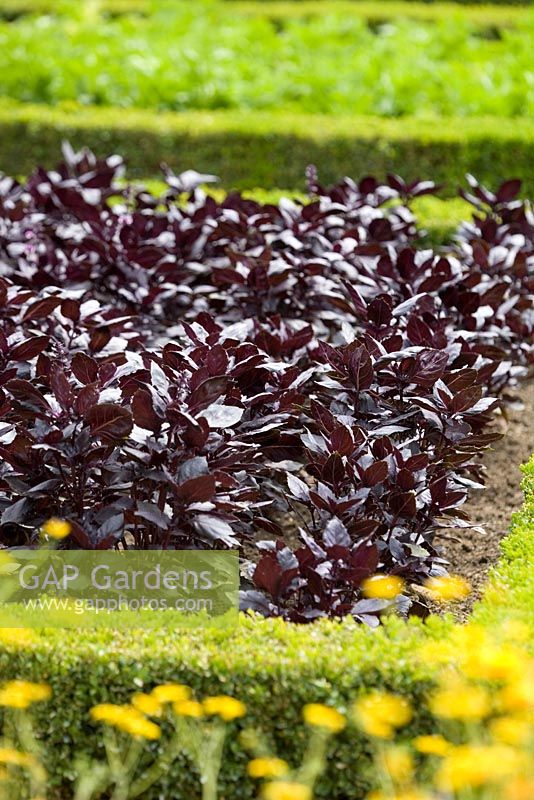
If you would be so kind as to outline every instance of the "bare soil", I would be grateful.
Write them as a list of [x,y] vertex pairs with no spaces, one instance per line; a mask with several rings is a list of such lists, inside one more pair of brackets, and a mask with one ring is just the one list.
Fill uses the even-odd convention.
[[523,501],[523,495],[520,487],[521,477],[519,466],[528,460],[534,451],[534,381],[530,380],[522,388],[519,397],[523,405],[521,409],[511,410],[499,422],[505,435],[503,439],[493,445],[494,449],[484,454],[483,463],[486,468],[486,489],[474,493],[465,507],[474,523],[482,526],[486,531],[485,536],[467,529],[454,532],[454,539],[441,540],[445,557],[450,561],[449,572],[466,577],[473,589],[471,596],[456,607],[455,612],[459,619],[465,619],[471,611],[474,602],[480,598],[487,580],[489,569],[498,561],[501,541],[508,531],[512,514],[519,509]]
[[[485,490],[472,490],[471,498],[464,507],[468,511],[471,522],[485,529],[485,534],[469,529],[449,529],[438,532],[435,542],[448,562],[447,569],[452,574],[460,575],[467,579],[473,589],[467,600],[446,606],[460,621],[465,621],[470,614],[474,603],[482,596],[490,568],[496,564],[500,555],[500,542],[508,532],[512,514],[520,508],[523,502],[523,494],[520,487],[521,479],[520,465],[526,462],[534,452],[534,379],[523,383],[518,394],[508,398],[512,402],[504,414],[498,416],[494,427],[505,435],[482,455],[482,463],[485,469]],[[297,531],[301,521],[286,512],[272,517],[284,528],[284,540],[289,546],[298,547],[300,543]],[[411,592],[433,613],[443,613],[443,608],[432,602],[423,587],[411,585]],[[258,532],[258,539],[271,538],[263,532]],[[255,561],[256,553],[251,551],[249,557]]]

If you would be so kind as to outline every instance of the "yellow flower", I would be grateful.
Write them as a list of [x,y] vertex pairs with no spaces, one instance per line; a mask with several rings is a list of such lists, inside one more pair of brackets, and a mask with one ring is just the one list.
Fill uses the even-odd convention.
[[335,709],[322,704],[318,704],[312,703],[305,706],[303,710],[303,716],[306,723],[311,726],[323,728],[334,733],[341,731],[346,725],[345,717],[341,713]]
[[404,747],[391,747],[382,753],[381,759],[385,770],[395,783],[405,784],[409,782],[413,776],[414,767],[411,755]]
[[405,725],[412,719],[412,712],[410,704],[403,698],[390,693],[376,691],[356,701],[354,705],[354,713],[357,720],[366,733],[377,738],[391,739],[393,737],[394,729]]
[[277,781],[266,784],[263,788],[262,794],[263,800],[311,800],[312,796],[311,790],[308,786],[294,782]]
[[525,719],[508,716],[494,719],[491,721],[489,729],[492,737],[497,741],[504,744],[515,745],[519,745],[527,742],[534,732],[531,723]]
[[65,520],[57,518],[52,518],[43,524],[42,528],[42,532],[52,538],[60,540],[69,535],[71,531],[71,526],[69,522]]
[[525,668],[525,654],[518,650],[510,647],[500,647],[490,644],[486,645],[468,652],[462,662],[462,671],[470,678],[494,681],[514,680],[521,676]]
[[230,721],[245,715],[246,711],[246,706],[240,701],[232,697],[221,695],[223,696],[206,697],[203,703],[203,707],[206,714],[211,715],[217,715],[226,721]]
[[445,756],[453,746],[444,737],[439,734],[432,734],[430,735],[423,735],[416,738],[413,741],[414,748],[420,753],[428,755]]
[[33,703],[48,700],[52,694],[51,688],[45,684],[38,684],[20,680],[15,680],[4,684],[0,690],[0,706],[4,706],[21,709],[26,709]]
[[35,762],[34,757],[30,754],[18,751],[16,749],[7,747],[0,747],[0,763],[5,764],[24,767],[32,766]]
[[463,745],[454,749],[443,761],[436,777],[436,783],[439,789],[446,791],[456,791],[466,788],[474,788],[503,781],[516,775],[521,768],[524,760],[522,754],[511,748],[501,745]]
[[456,656],[469,652],[487,645],[489,640],[487,631],[481,625],[472,623],[465,626],[460,626],[453,631],[452,641]]
[[148,720],[136,709],[130,706],[121,706],[110,704],[101,704],[91,708],[91,715],[94,720],[114,727],[127,733],[132,736],[152,740],[160,738],[161,734],[161,729],[154,723]]
[[90,712],[92,718],[96,721],[98,721],[113,725],[124,716],[125,707],[107,703],[99,704],[93,707]]
[[531,671],[526,673],[519,679],[504,687],[497,695],[497,703],[498,707],[504,710],[513,712],[520,711],[527,711],[534,708],[534,673]]
[[503,786],[504,792],[503,800],[531,800],[534,796],[534,779],[518,777],[510,780],[504,788]]
[[366,800],[434,800],[434,796],[429,794],[426,792],[417,788],[406,788],[399,791],[390,792],[374,791],[367,795]]
[[166,684],[164,685],[160,685],[154,688],[151,694],[160,704],[179,702],[189,699],[191,694],[190,688],[184,685],[178,684]]
[[501,628],[503,636],[508,640],[520,643],[527,643],[531,637],[531,632],[529,626],[520,620],[512,620],[507,620],[502,624]]
[[418,652],[418,659],[424,664],[429,664],[430,666],[448,664],[453,660],[455,652],[454,648],[450,640],[446,641],[431,641],[422,645]]
[[138,693],[132,696],[131,703],[134,708],[140,712],[148,716],[161,716],[162,710],[162,705],[154,696],[143,693]]
[[154,723],[141,716],[137,718],[132,718],[124,725],[123,729],[132,736],[149,740],[158,740],[161,736],[161,729]]
[[273,757],[260,757],[251,760],[248,764],[247,769],[250,776],[254,778],[274,778],[279,777],[287,773],[289,770],[288,764],[284,760]]
[[183,700],[173,704],[174,711],[177,715],[195,718],[201,718],[204,712],[202,704],[194,700]]
[[33,632],[29,629],[25,628],[0,628],[0,642],[7,644],[12,644],[22,646],[33,643],[35,639]]
[[466,598],[471,593],[471,588],[468,582],[460,576],[451,575],[430,578],[425,584],[426,589],[430,592],[432,599],[438,602],[449,602]]
[[403,591],[405,584],[403,579],[394,575],[381,575],[377,574],[365,580],[362,585],[362,590],[364,595],[369,598],[392,599],[396,597]]
[[437,691],[430,700],[430,709],[438,717],[449,719],[456,719],[465,721],[483,719],[490,711],[490,702],[488,694],[482,687],[459,684],[455,685],[451,684],[451,686]]

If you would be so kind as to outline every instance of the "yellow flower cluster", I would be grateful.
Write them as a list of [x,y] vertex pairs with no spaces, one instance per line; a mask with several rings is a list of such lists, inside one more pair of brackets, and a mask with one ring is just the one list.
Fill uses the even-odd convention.
[[10,765],[24,767],[30,767],[35,763],[35,759],[33,755],[19,751],[13,748],[7,747],[0,747],[0,764]]
[[204,716],[204,709],[202,703],[195,700],[184,700],[173,703],[173,711],[179,716],[194,718],[200,718]]
[[29,629],[25,628],[0,628],[0,642],[4,644],[15,645],[18,647],[23,647],[33,643],[35,640],[34,632]]
[[407,789],[401,789],[392,793],[390,792],[380,792],[382,791],[372,792],[367,795],[367,800],[437,800],[435,795],[432,795],[422,789],[412,788]]
[[155,687],[150,694],[140,692],[133,695],[128,705],[118,705],[107,703],[99,704],[91,709],[91,715],[94,720],[116,728],[134,737],[152,740],[160,738],[162,729],[147,717],[162,718],[166,706],[171,706],[176,715],[193,719],[199,719],[205,716],[217,716],[226,721],[231,721],[246,714],[246,707],[240,700],[224,695],[205,698],[202,703],[191,698],[191,688],[181,684],[164,684]]
[[[415,781],[414,761],[407,744],[380,744],[377,773],[388,776],[387,786],[368,795],[367,800],[434,800],[438,797],[457,798],[497,797],[501,800],[525,800],[534,798],[534,782],[531,777],[534,770],[534,664],[527,651],[520,648],[519,643],[525,640],[524,631],[518,625],[508,625],[496,638],[478,625],[468,625],[456,629],[449,641],[436,643],[426,649],[425,660],[440,665],[438,686],[429,697],[429,708],[443,729],[450,728],[450,737],[435,733],[416,737],[411,743],[412,751],[430,759],[432,778],[420,787]],[[355,713],[361,726],[370,736],[385,740],[393,738],[394,730],[409,721],[408,715],[399,714],[399,698],[377,692],[356,702]]]
[[368,598],[376,598],[390,600],[398,596],[405,589],[405,583],[403,579],[398,576],[392,575],[385,575],[377,574],[363,581],[362,588],[363,594]]
[[420,754],[439,756],[444,756],[451,750],[452,746],[441,734],[431,734],[417,737],[413,740],[414,747]]
[[0,706],[9,707],[19,709],[25,709],[34,703],[50,699],[52,692],[50,687],[45,684],[39,684],[21,680],[15,680],[5,683],[0,689]]
[[425,584],[425,587],[434,601],[442,603],[446,603],[464,599],[471,593],[471,588],[468,582],[460,576],[450,575],[430,578]]
[[263,800],[311,800],[312,796],[312,790],[306,785],[297,782],[287,781],[277,781],[275,782],[267,783],[263,788],[262,796]]
[[376,691],[356,701],[354,705],[354,715],[357,722],[368,735],[378,738],[385,739],[393,738],[395,730],[409,723],[412,717],[412,710],[409,702],[402,697],[386,692]]
[[524,757],[520,752],[509,747],[493,744],[488,745],[466,744],[453,749],[443,761],[436,777],[436,783],[438,788],[444,791],[457,791],[467,787],[474,788],[493,783],[499,783],[505,780],[516,776],[525,765]]
[[482,719],[490,713],[491,708],[490,699],[487,691],[482,687],[462,683],[457,680],[453,680],[435,693],[430,700],[430,708],[435,716],[447,719],[454,719],[466,721]]
[[367,800],[436,800],[434,795],[428,793],[421,789],[415,788],[408,788],[392,792],[374,791],[367,795]]
[[151,694],[159,704],[175,703],[184,701],[189,699],[191,695],[191,691],[189,687],[181,684],[163,684],[155,687]]
[[131,704],[134,709],[147,716],[160,717],[163,709],[162,704],[154,695],[150,695],[143,693],[135,693],[131,699]]
[[141,738],[149,740],[154,740],[160,738],[161,734],[161,730],[158,725],[149,720],[138,710],[132,706],[123,706],[105,703],[97,705],[91,709],[91,715],[94,720],[116,728],[136,738]]
[[274,757],[258,757],[250,761],[247,768],[250,776],[254,778],[276,778],[286,774],[289,770],[288,764],[282,759]]
[[414,763],[413,758],[409,750],[405,747],[395,746],[384,750],[380,759],[382,768],[390,777],[396,783],[404,785],[410,782],[413,776],[414,770]]
[[42,533],[54,539],[59,540],[66,538],[71,533],[71,524],[65,520],[57,518],[52,518],[43,524],[41,529]]
[[303,710],[303,717],[306,723],[311,726],[322,728],[332,733],[336,733],[344,729],[346,725],[345,717],[337,710],[328,706],[321,704],[312,703],[305,706]]
[[218,716],[225,721],[231,721],[237,718],[244,716],[246,712],[246,706],[240,701],[230,696],[223,695],[204,698],[203,705],[204,712],[208,715],[214,715]]

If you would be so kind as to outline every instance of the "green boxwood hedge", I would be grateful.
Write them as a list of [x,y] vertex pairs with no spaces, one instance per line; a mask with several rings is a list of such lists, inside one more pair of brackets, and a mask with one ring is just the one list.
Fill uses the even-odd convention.
[[[466,5],[521,5],[526,6],[531,5],[532,0],[491,0],[491,2],[488,0],[450,0],[451,4]],[[418,4],[442,4],[442,0],[404,0],[404,2]],[[293,3],[294,2],[306,2],[306,0],[280,0],[283,2]],[[261,3],[272,2],[272,0],[252,0],[255,2]],[[360,2],[364,2],[367,0],[351,0],[355,3]],[[323,2],[326,4],[330,0],[319,0],[319,2]],[[236,0],[225,0],[228,2],[233,2]]]
[[[284,20],[317,14],[339,14],[362,17],[370,21],[382,21],[402,17],[420,21],[439,22],[455,17],[469,20],[476,25],[503,28],[511,27],[524,20],[528,11],[523,4],[512,5],[504,4],[489,5],[485,4],[467,5],[453,1],[417,2],[409,0],[383,0],[379,3],[372,0],[302,0],[225,0],[231,4],[231,9],[241,14],[251,14],[265,16],[272,19]],[[140,0],[133,0],[136,4]]]
[[[37,642],[21,649],[5,644],[0,647],[0,679],[23,678],[50,682],[58,702],[36,707],[36,724],[48,754],[47,763],[52,772],[57,789],[73,778],[75,752],[102,757],[100,740],[88,719],[88,708],[100,701],[124,702],[132,691],[168,680],[188,683],[198,696],[223,692],[240,697],[250,707],[246,723],[261,727],[283,757],[298,764],[307,738],[299,716],[305,702],[324,701],[345,710],[357,694],[372,687],[386,688],[410,696],[417,714],[407,730],[408,736],[431,731],[423,699],[432,681],[432,670],[417,657],[420,646],[429,640],[447,636],[455,624],[452,618],[432,618],[425,623],[417,620],[407,623],[392,618],[382,629],[373,632],[348,620],[342,623],[323,622],[307,626],[292,626],[277,620],[244,619],[236,630],[193,630],[184,635],[164,636],[152,631],[113,631],[85,632],[83,636],[71,631],[46,630]],[[475,607],[474,620],[491,628],[511,618],[530,625],[534,631],[534,458],[524,470],[525,505],[513,518],[511,532],[504,542],[502,560],[493,572],[486,598]],[[361,800],[366,791],[371,760],[366,741],[352,729],[336,740],[336,754],[318,789],[317,797]],[[254,788],[245,776],[246,755],[234,734],[229,738],[222,775],[220,797],[235,800],[254,797]],[[178,762],[150,796],[182,800],[198,796],[197,776]]]
[[[503,8],[531,6],[531,0],[494,0],[490,3],[486,0],[384,0],[378,3],[367,0],[341,0],[346,7],[354,6],[354,13],[375,15],[378,6],[383,6],[383,15],[388,16],[399,13],[395,7],[406,6],[406,14],[418,14],[418,8],[429,7],[429,14],[440,15],[446,9],[464,6],[468,14],[473,6],[486,10],[491,14],[493,6],[499,6]],[[68,7],[68,0],[12,0],[2,0],[0,7],[0,15],[6,17],[29,13],[48,13],[57,11],[64,7]],[[152,3],[148,0],[101,0],[101,9],[105,12],[116,14],[142,12],[147,11]],[[299,6],[322,5],[324,9],[330,11],[330,7],[339,4],[339,0],[246,0],[248,5],[269,6],[285,6],[289,9],[284,15],[291,15],[291,7],[295,7],[296,13]],[[226,2],[244,5],[243,0],[226,0]],[[167,2],[173,2],[173,0],[159,0],[162,6]]]
[[[363,17],[371,21],[391,19],[395,17],[407,17],[419,20],[438,21],[450,18],[453,13],[482,26],[509,27],[524,19],[528,3],[516,2],[509,0],[490,5],[484,2],[474,4],[451,0],[431,2],[407,0],[384,0],[379,3],[369,0],[269,0],[227,0],[231,13],[260,15],[275,19],[286,19],[307,15],[332,13]],[[68,9],[68,0],[62,3],[57,0],[3,0],[0,4],[0,17],[11,19],[30,13],[40,14],[57,13]],[[151,5],[147,0],[101,0],[100,10],[104,15],[144,14],[149,12]]]
[[164,161],[177,169],[193,168],[218,175],[225,187],[243,189],[257,186],[287,188],[302,187],[305,168],[310,162],[319,165],[323,182],[335,181],[344,175],[362,176],[371,173],[381,176],[394,170],[408,179],[427,177],[446,184],[451,195],[468,171],[492,186],[511,176],[524,178],[524,192],[534,195],[534,121],[526,119],[505,120],[493,118],[446,119],[384,119],[357,116],[333,117],[272,112],[207,112],[155,113],[138,110],[70,106],[54,108],[6,101],[0,105],[0,170],[12,174],[28,174],[38,162],[50,166],[58,161],[60,140],[68,139],[76,147],[87,145],[101,155],[117,151],[127,158],[131,173],[146,176],[157,173],[160,162]]

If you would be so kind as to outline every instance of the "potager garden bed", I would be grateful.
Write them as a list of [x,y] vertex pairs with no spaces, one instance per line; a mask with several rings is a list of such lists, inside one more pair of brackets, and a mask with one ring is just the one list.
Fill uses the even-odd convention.
[[[70,681],[83,670],[88,684],[70,710],[76,713],[106,699],[124,700],[133,691],[180,678],[200,694],[234,694],[266,714],[270,736],[287,737],[270,706],[280,709],[301,681],[288,715],[300,714],[301,696],[347,708],[361,686],[410,691],[414,708],[385,695],[377,705],[358,705],[353,715],[372,738],[385,740],[412,721],[411,734],[432,732],[429,712],[417,707],[433,679],[426,666],[399,669],[399,656],[451,633],[451,620],[401,623],[394,616],[428,617],[430,607],[417,587],[462,594],[463,585],[447,583],[447,552],[438,546],[438,532],[448,528],[483,535],[465,510],[466,500],[485,483],[481,454],[502,438],[496,423],[532,365],[534,316],[534,216],[515,179],[491,191],[469,176],[463,195],[475,209],[450,243],[431,251],[411,210],[412,199],[439,191],[429,180],[408,184],[391,174],[383,184],[370,176],[323,188],[313,167],[308,170],[309,201],[267,205],[231,193],[218,202],[202,188],[213,176],[163,169],[167,188],[159,197],[124,180],[120,156],[99,160],[89,150],[75,153],[66,145],[63,162],[54,171],[36,170],[23,184],[7,177],[0,180],[0,458],[0,541],[5,548],[36,546],[54,518],[67,524],[62,549],[239,549],[241,561],[241,609],[276,621],[247,620],[228,672],[216,654],[232,639],[228,632],[192,633],[193,653],[161,652],[155,635],[147,634],[134,653],[117,632],[87,638],[78,653],[69,646],[63,671],[54,645],[5,646],[1,672],[56,684],[59,697],[75,696]],[[187,755],[201,774],[204,798],[214,797],[224,733],[203,716],[235,724],[246,710],[214,697],[204,705],[176,708]],[[332,736],[346,721],[320,706],[305,712],[306,723],[319,737],[284,795],[284,768],[257,766],[257,777],[275,780],[265,789],[267,800],[308,800]],[[38,731],[54,741],[51,785],[58,787],[74,779],[73,746],[91,756],[102,746],[78,741],[67,704],[47,733],[44,710]],[[158,740],[156,719],[171,701],[156,693],[121,712],[100,708],[92,716],[139,739]],[[362,797],[370,775],[351,766],[347,738],[338,776],[324,778],[317,791],[324,797]],[[525,628],[522,620],[492,641],[476,630],[455,645],[499,653],[502,639],[519,647]],[[521,652],[502,675],[457,662],[469,680],[501,680],[515,686],[528,656]],[[244,757],[235,737],[231,741],[233,773],[225,778],[225,797],[252,796],[239,773]],[[116,778],[114,800],[146,795],[142,776]],[[163,756],[153,780],[171,781],[173,758]],[[461,797],[449,773],[436,784],[444,797]],[[531,519],[528,505],[512,546],[520,549]],[[501,753],[505,777],[521,775],[522,766]],[[189,775],[168,797],[186,797],[194,781]],[[106,771],[90,791],[108,791],[111,779]],[[35,800],[47,780],[33,772]],[[261,638],[264,663],[249,660]],[[337,650],[340,664],[327,666],[329,646]],[[195,736],[205,736],[214,748],[206,755]],[[243,745],[263,757],[251,733]],[[282,656],[271,664],[269,653],[278,640]],[[302,631],[308,631],[311,653],[306,663]],[[442,705],[435,699],[432,714],[446,720]],[[187,692],[172,702],[198,702]],[[297,760],[306,739],[293,742]],[[358,740],[364,764],[370,748]],[[488,717],[481,704],[472,720]]]

